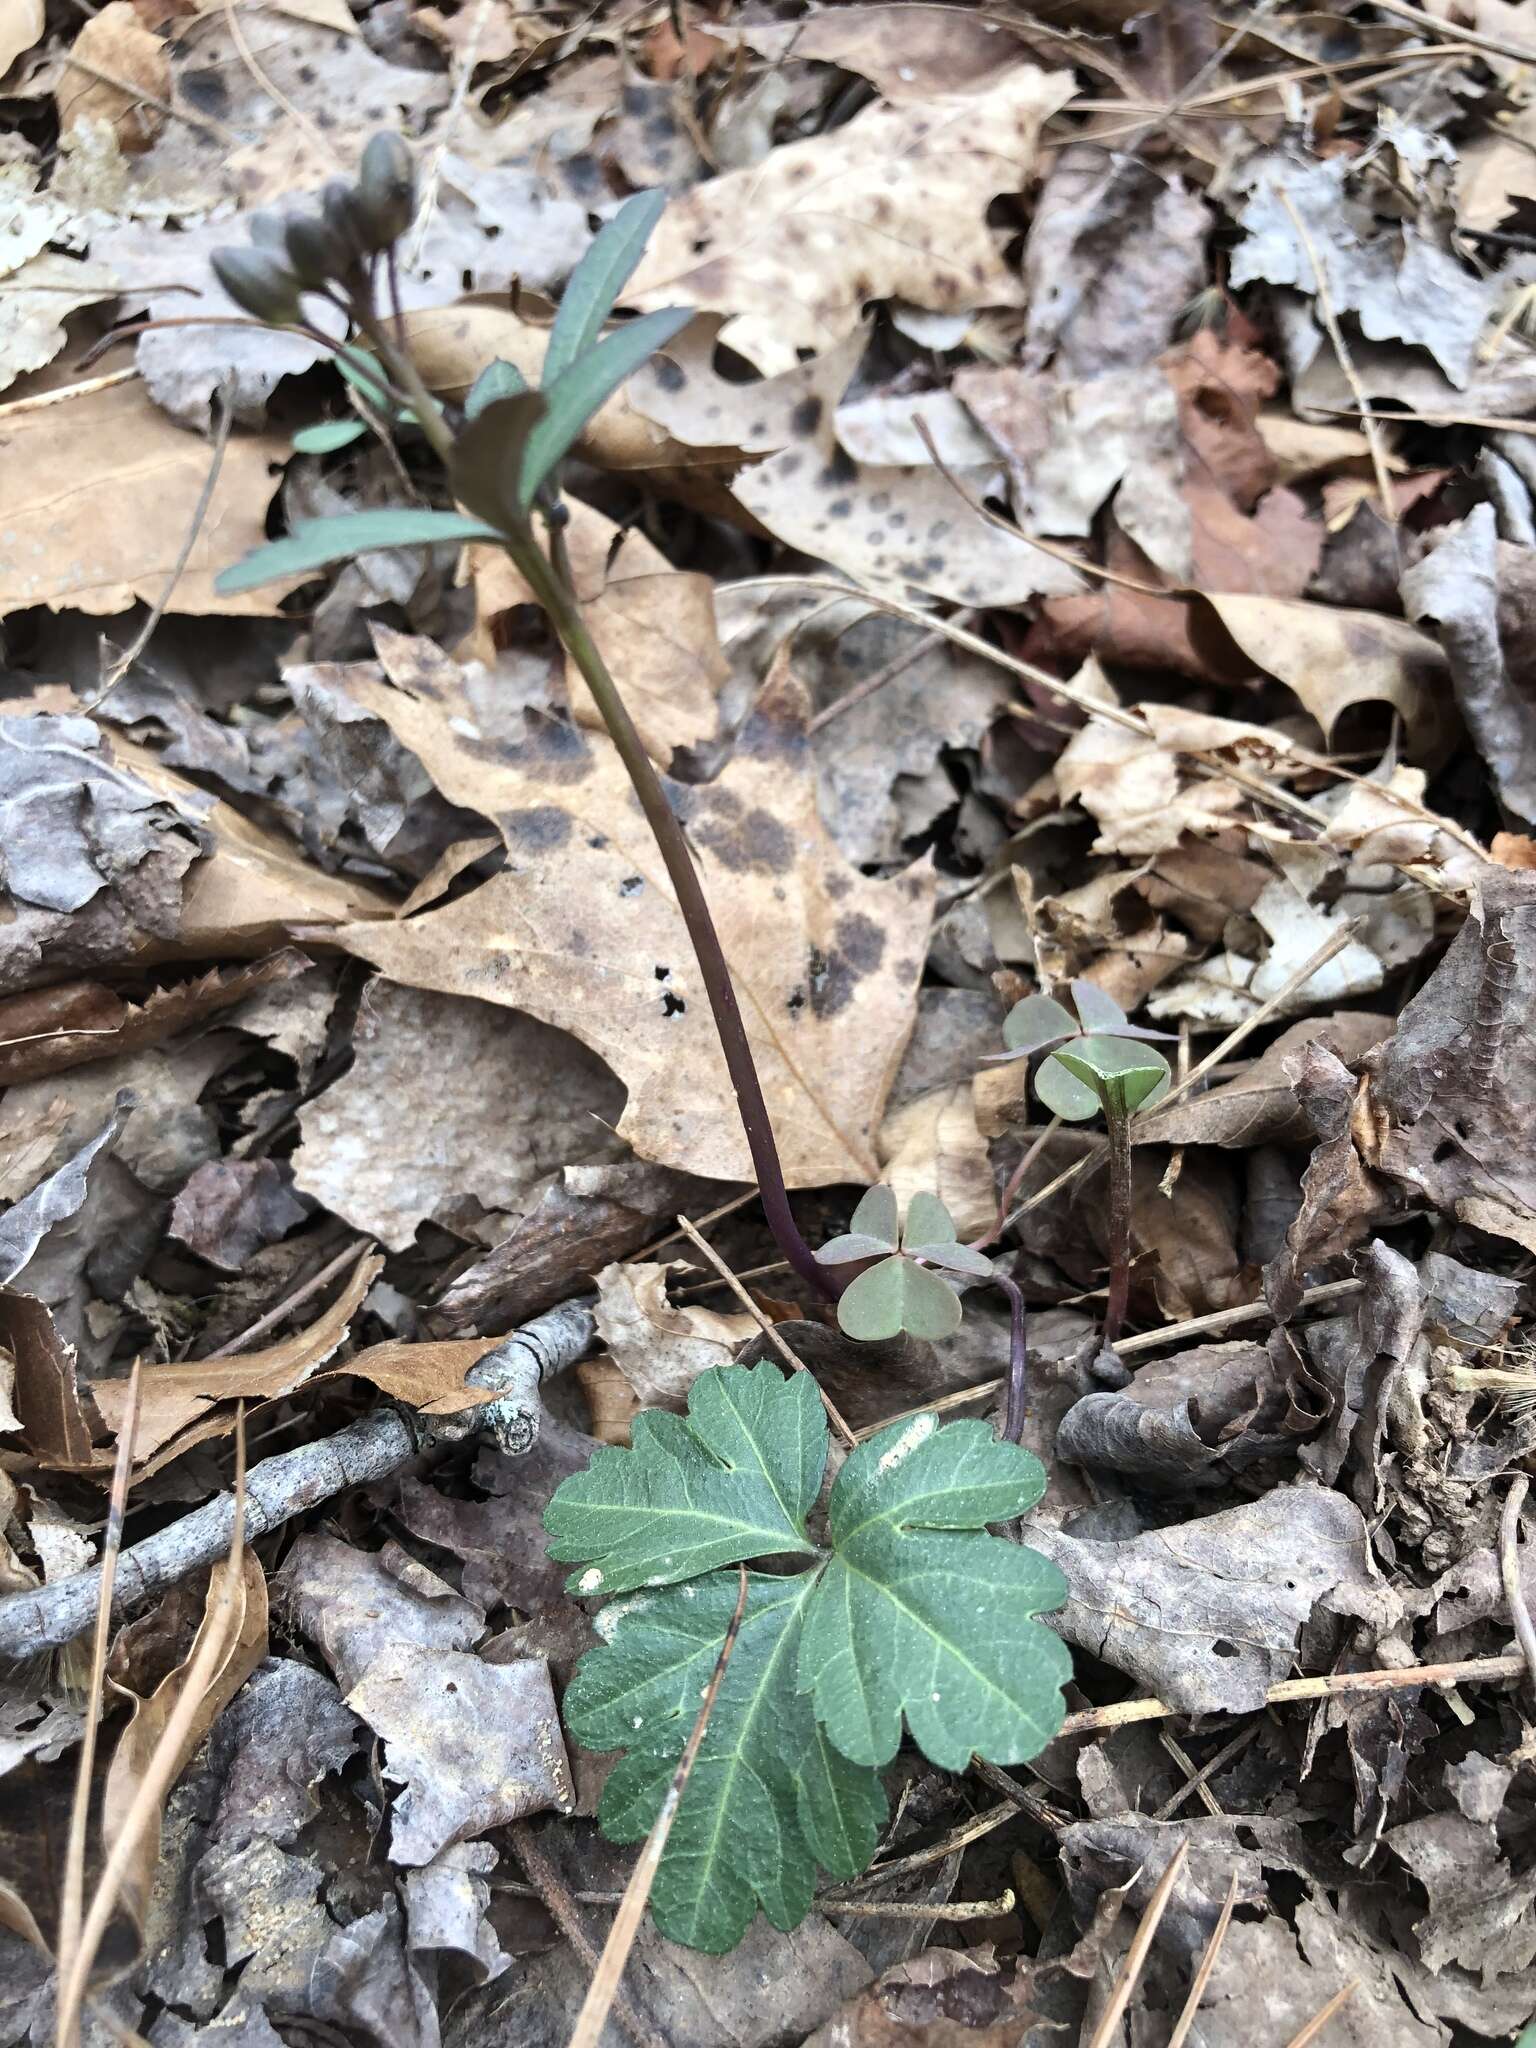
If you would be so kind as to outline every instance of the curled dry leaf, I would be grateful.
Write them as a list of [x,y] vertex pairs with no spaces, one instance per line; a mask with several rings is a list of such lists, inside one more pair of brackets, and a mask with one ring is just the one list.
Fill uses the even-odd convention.
[[674,203],[662,220],[624,299],[644,309],[690,303],[731,315],[722,338],[767,375],[793,367],[798,347],[822,353],[857,328],[864,302],[887,297],[943,312],[1022,303],[1020,281],[1003,260],[1004,235],[986,224],[986,207],[997,192],[1021,190],[1031,176],[1041,123],[1071,99],[1072,77],[1020,64],[1004,69],[983,92],[895,108],[874,105],[828,135],[777,147],[759,167],[715,177]]
[[53,89],[62,133],[69,135],[98,122],[109,126],[124,154],[148,150],[166,121],[163,105],[171,92],[171,55],[164,41],[145,26],[131,0],[111,0],[86,21],[75,38],[70,55],[63,60]]
[[[513,1006],[569,1030],[606,1061],[630,1091],[617,1131],[645,1158],[720,1179],[744,1179],[750,1164],[689,941],[625,775],[610,745],[554,719],[529,719],[523,741],[485,748],[461,713],[459,670],[426,641],[381,643],[392,689],[361,669],[349,687],[425,764],[445,796],[494,819],[508,844],[509,866],[470,894],[390,929],[352,926],[341,942],[400,982]],[[716,782],[670,788],[695,850],[737,987],[790,1184],[874,1179],[873,1132],[911,1026],[934,888],[931,873],[916,867],[889,884],[862,877],[837,855],[820,822],[801,694],[787,679],[760,698],[728,765]]]
[[756,1319],[744,1313],[723,1313],[696,1303],[674,1304],[667,1296],[668,1273],[688,1270],[684,1263],[611,1264],[597,1275],[598,1302],[594,1312],[598,1332],[612,1360],[642,1405],[684,1409],[688,1392],[701,1371],[731,1363],[740,1344],[758,1331]]

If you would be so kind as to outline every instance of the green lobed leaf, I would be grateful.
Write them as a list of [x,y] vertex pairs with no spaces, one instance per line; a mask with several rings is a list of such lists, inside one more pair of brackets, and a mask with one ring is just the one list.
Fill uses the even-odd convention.
[[994,1263],[982,1253],[958,1242],[913,1245],[907,1249],[911,1257],[919,1258],[953,1273],[989,1280],[995,1276]]
[[1117,1002],[1095,984],[1083,977],[1070,982],[1071,991],[1082,1032],[1116,1034],[1128,1024],[1127,1014]]
[[837,1478],[828,1510],[833,1550],[810,1604],[800,1647],[800,1677],[834,1746],[856,1762],[879,1766],[896,1754],[904,1719],[920,1749],[940,1768],[963,1771],[973,1753],[1003,1764],[1037,1755],[1060,1727],[1071,1658],[1060,1638],[1030,1616],[1062,1604],[1069,1589],[1057,1566],[1024,1547],[985,1534],[984,1523],[1012,1518],[1034,1504],[1044,1490],[1044,1471],[1029,1452],[1000,1440],[981,1422],[960,1422],[941,1429],[931,1412],[883,1432],[853,1452]]
[[546,388],[595,345],[625,283],[634,272],[669,198],[663,187],[634,193],[599,231],[568,281],[547,345],[541,381]]
[[214,586],[221,594],[233,594],[272,582],[296,577],[364,553],[390,548],[434,545],[441,542],[496,538],[496,533],[477,519],[454,513],[423,508],[399,507],[347,513],[300,523],[288,537],[255,549],[219,575]]
[[860,1341],[881,1341],[904,1332],[935,1341],[952,1335],[960,1326],[963,1314],[958,1296],[936,1275],[897,1253],[858,1275],[839,1297],[836,1317],[844,1333]]
[[[811,1905],[818,1863],[834,1878],[852,1878],[868,1865],[887,1809],[876,1772],[852,1763],[828,1743],[797,1680],[803,1618],[816,1584],[814,1573],[788,1579],[751,1574],[742,1625],[652,1889],[651,1910],[663,1935],[718,1954],[739,1942],[758,1906],[782,1930],[798,1925]],[[653,1824],[697,1714],[738,1596],[737,1574],[722,1573],[618,1604],[598,1619],[606,1644],[586,1656],[564,1698],[565,1723],[578,1741],[595,1750],[627,1750],[605,1785],[598,1818],[610,1840],[640,1841]]]
[[587,1567],[571,1576],[567,1590],[585,1597],[600,1597],[686,1580],[714,1568],[782,1552],[810,1553],[803,1519],[817,1496],[826,1459],[826,1430],[815,1384],[807,1373],[786,1376],[767,1361],[753,1368],[718,1368],[702,1374],[691,1391],[687,1418],[649,1409],[635,1418],[631,1449],[605,1448],[595,1453],[587,1470],[561,1484],[544,1516],[551,1557]]
[[1107,1108],[1121,1115],[1128,1115],[1155,1099],[1168,1085],[1170,1070],[1165,1058],[1145,1045],[1120,1037],[1092,1034],[1058,1049],[1052,1058],[1072,1076],[1094,1092]]
[[[927,1755],[948,1769],[962,1769],[973,1752],[1007,1763],[1028,1759],[1058,1731],[1070,1661],[1061,1641],[1030,1617],[1067,1596],[1062,1574],[1038,1555],[985,1533],[985,1524],[1019,1515],[1040,1497],[1045,1477],[1036,1459],[973,1421],[945,1426],[930,1413],[887,1430],[850,1456],[828,1504],[832,1551],[795,1578],[750,1574],[743,1624],[651,1895],[658,1924],[667,1936],[719,1953],[739,1940],[758,1904],[777,1927],[794,1927],[810,1907],[817,1864],[836,1877],[851,1877],[868,1864],[886,1807],[875,1768],[895,1753],[904,1718]],[[584,1659],[564,1699],[569,1731],[589,1748],[627,1751],[607,1782],[598,1818],[613,1840],[640,1840],[654,1821],[708,1683],[738,1595],[737,1573],[721,1571],[616,1601],[597,1617],[603,1644]],[[818,1489],[827,1429],[807,1374],[785,1377],[767,1364],[707,1371],[693,1386],[687,1419],[659,1417],[664,1426],[731,1449],[734,1484],[747,1493],[770,1471],[791,1498],[808,1504]],[[545,1518],[551,1529],[590,1473],[564,1482]],[[786,1386],[813,1394],[808,1411],[783,1399]],[[591,1470],[612,1475],[614,1453],[598,1453]],[[656,1416],[643,1415],[635,1427],[643,1447]],[[730,1394],[726,1412],[714,1400],[718,1381]]]
[[297,453],[322,454],[332,452],[352,444],[367,431],[360,420],[350,419],[320,422],[299,430],[293,435],[292,446]]
[[884,1239],[850,1231],[838,1236],[816,1250],[814,1256],[818,1263],[829,1265],[843,1264],[870,1258],[877,1258],[892,1252],[895,1247]]

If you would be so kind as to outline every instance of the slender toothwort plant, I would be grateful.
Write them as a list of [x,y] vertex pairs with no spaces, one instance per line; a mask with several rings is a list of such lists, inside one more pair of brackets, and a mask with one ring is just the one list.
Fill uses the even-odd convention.
[[[393,424],[417,427],[446,466],[455,495],[476,519],[412,510],[348,515],[303,524],[286,541],[258,551],[221,579],[225,589],[239,589],[378,546],[476,536],[501,542],[585,680],[656,839],[693,945],[745,1132],[767,1222],[788,1264],[823,1296],[836,1298],[838,1281],[813,1255],[795,1222],[777,1147],[726,959],[687,840],[600,651],[586,626],[572,583],[556,486],[558,467],[591,416],[629,374],[692,317],[692,309],[664,310],[602,332],[666,202],[663,191],[636,194],[600,233],[571,281],[550,334],[540,389],[532,391],[512,364],[493,363],[471,391],[458,430],[423,381],[404,339],[393,250],[415,215],[413,158],[401,137],[383,132],[367,144],[356,186],[339,179],[325,187],[318,215],[256,216],[251,246],[218,252],[212,264],[227,295],[250,316],[269,325],[298,327],[336,347],[304,321],[302,300],[310,294],[343,311],[368,353],[341,343],[337,357],[349,377]],[[535,534],[536,515],[548,533],[547,551]],[[388,317],[379,301],[385,283],[392,303]]]

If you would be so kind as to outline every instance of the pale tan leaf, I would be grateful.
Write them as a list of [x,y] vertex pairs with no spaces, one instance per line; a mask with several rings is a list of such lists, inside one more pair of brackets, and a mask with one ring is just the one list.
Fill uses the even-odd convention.
[[741,1313],[725,1313],[694,1303],[673,1303],[668,1297],[668,1273],[690,1270],[684,1263],[622,1263],[610,1265],[597,1275],[598,1299],[595,1315],[598,1332],[613,1362],[643,1406],[666,1406],[681,1411],[694,1381],[705,1370],[730,1364],[739,1345],[759,1329],[754,1317]]
[[882,1180],[894,1188],[903,1211],[915,1192],[937,1194],[951,1214],[960,1240],[976,1237],[991,1226],[996,1214],[996,1192],[985,1141],[979,1132],[971,1082],[961,1081],[921,1094],[887,1116],[879,1133]]
[[987,207],[995,193],[1021,191],[1030,181],[1041,124],[1073,96],[1072,76],[1015,64],[983,92],[896,108],[871,106],[829,134],[779,146],[762,164],[708,180],[670,205],[624,298],[638,307],[690,304],[731,314],[723,339],[768,375],[794,367],[797,347],[823,352],[856,328],[867,301],[893,297],[944,312],[1022,303],[1020,276],[1004,259],[1006,233],[987,225]]
[[7,72],[18,57],[33,47],[42,36],[45,25],[45,0],[0,0],[0,76]]
[[[401,925],[345,927],[337,939],[397,981],[516,1007],[570,1031],[606,1061],[630,1091],[618,1131],[643,1157],[712,1178],[746,1179],[751,1165],[693,952],[653,843],[612,745],[562,722],[530,718],[522,742],[485,745],[462,697],[462,671],[428,642],[380,634],[380,653],[396,687],[385,686],[363,665],[349,672],[348,692],[422,761],[445,797],[495,820],[508,844],[508,867],[469,894]],[[768,681],[727,768],[714,783],[674,787],[714,909],[791,1185],[875,1179],[873,1132],[912,1024],[935,883],[923,866],[886,883],[864,877],[838,855],[820,820],[802,693],[782,669]]]
[[[148,150],[166,119],[164,108],[150,103],[168,100],[171,88],[171,64],[167,45],[141,22],[131,0],[110,0],[81,27],[70,52],[79,63],[62,62],[54,89],[61,130],[68,135],[93,124],[105,124],[114,131],[120,148],[128,154]],[[122,82],[109,84],[96,72]]]

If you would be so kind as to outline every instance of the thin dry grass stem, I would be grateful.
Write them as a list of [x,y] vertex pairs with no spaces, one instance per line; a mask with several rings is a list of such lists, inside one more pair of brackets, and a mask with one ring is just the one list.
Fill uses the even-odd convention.
[[1536,65],[1536,46],[1525,45],[1461,25],[1447,22],[1404,0],[1376,0],[1381,11],[1410,22],[1426,33],[1485,52],[1503,56],[1526,65]]
[[[1182,1769],[1192,1773],[1184,1784],[1152,1816],[1155,1821],[1169,1820],[1191,1794],[1199,1793],[1205,1798],[1209,1780],[1223,1769],[1255,1739],[1263,1724],[1256,1721],[1240,1732],[1197,1770],[1180,1746],[1170,1736],[1164,1736],[1164,1742]],[[1209,1798],[1206,1809],[1214,1815],[1223,1812],[1218,1803]]]
[[738,1565],[739,1589],[735,1608],[698,1714],[662,1804],[631,1875],[570,2038],[569,2048],[598,2048],[684,1792],[707,1728],[744,1617],[749,1583],[745,1565]]
[[161,1733],[113,1843],[107,1853],[76,1944],[67,1966],[61,1961],[57,1999],[57,2040],[60,2048],[77,2048],[81,2010],[91,1969],[147,1827],[161,1808],[177,1773],[183,1745],[202,1706],[206,1691],[227,1649],[230,1628],[236,1614],[235,1592],[241,1577],[244,1552],[245,1461],[244,1403],[236,1417],[235,1509],[229,1550],[214,1594],[186,1674],[186,1680]]
[[235,0],[225,0],[224,14],[227,28],[239,58],[257,85],[300,130],[314,147],[339,170],[344,168],[342,157],[325,133],[297,106],[290,100],[263,69],[248,42],[237,16]]
[[[758,1196],[758,1189],[754,1184],[694,1221],[697,1228],[704,1228],[743,1207]],[[685,1234],[679,1222],[673,1228],[634,1254],[634,1261],[650,1260],[654,1254]]]
[[1499,1544],[1499,1560],[1502,1583],[1518,1645],[1525,1660],[1532,1686],[1536,1686],[1536,1624],[1522,1588],[1519,1563],[1520,1515],[1529,1487],[1528,1477],[1521,1472],[1511,1483],[1502,1511]]
[[1008,1773],[985,1759],[972,1758],[970,1773],[1018,1807],[1021,1812],[1054,1835],[1059,1835],[1068,1824],[1065,1816],[1059,1813]]
[[[1424,1666],[1339,1673],[1317,1677],[1282,1681],[1266,1690],[1265,1705],[1270,1706],[1347,1694],[1396,1691],[1469,1682],[1492,1682],[1525,1674],[1524,1654],[1515,1652],[1491,1657]],[[1060,1734],[1071,1736],[1124,1726],[1135,1722],[1175,1717],[1180,1711],[1155,1697],[1124,1701],[1067,1715]]]
[[210,1362],[241,1352],[302,1305],[348,1265],[368,1252],[370,1240],[353,1241],[315,1274],[245,1330],[207,1354],[204,1362]]
[[485,27],[491,11],[491,0],[478,0],[464,47],[455,62],[456,76],[449,104],[439,126],[438,139],[421,188],[421,197],[410,241],[405,256],[405,268],[410,269],[418,262],[436,205],[444,162],[456,128],[462,116]]
[[1020,1809],[1016,1800],[1011,1797],[1001,1805],[991,1808],[950,1830],[937,1843],[898,1859],[874,1864],[857,1879],[844,1886],[831,1888],[819,1896],[830,1905],[840,1904],[843,1896],[856,1897],[862,1891],[897,1878],[902,1878],[941,1862],[1010,1821],[1018,1818]]
[[65,1859],[55,1951],[61,1978],[68,1972],[79,1944],[84,1910],[84,1876],[93,1771],[103,1704],[106,1665],[111,1636],[112,1598],[124,1524],[141,1399],[141,1363],[136,1357],[130,1373],[124,1418],[118,1436],[101,1557],[102,1578],[93,1637],[85,1722],[78,1762]]
[[[527,1821],[519,1821],[507,1829],[515,1853],[532,1883],[525,1888],[511,1885],[495,1887],[538,1898],[547,1908],[561,1932],[590,1970],[596,1971],[600,1955],[577,1910],[578,1904],[619,1905],[624,1894],[577,1893],[568,1888]],[[612,2014],[639,2048],[671,2048],[619,1990],[612,2001]]]
[[[725,587],[735,592],[783,587],[810,588],[844,598],[861,598],[877,608],[942,635],[996,665],[1028,679],[1059,700],[1150,740],[1155,737],[1139,715],[1090,697],[1037,666],[1005,652],[978,635],[889,596],[824,576],[776,574],[744,579]],[[1383,802],[1439,827],[1487,865],[1492,857],[1465,831],[1399,791],[1354,774],[1332,758],[1296,745],[1284,750],[1287,763],[1351,783],[1366,783]],[[1206,776],[1239,780],[1244,772],[1208,762],[1198,752],[1179,755]],[[1462,422],[1536,433],[1536,426],[1491,419]],[[1243,784],[1279,804],[1283,799],[1272,787],[1250,777]],[[1428,423],[1455,423],[1451,416],[1402,414],[1391,417],[1422,418]],[[1333,408],[1339,416],[1359,417],[1346,409]],[[1321,816],[1307,807],[1307,816],[1316,823]],[[1025,707],[1015,707],[1019,716],[1033,716]]]
[[1152,1894],[1118,1972],[1108,2000],[1087,2048],[1106,2048],[1117,2035],[1120,2023],[1147,1959],[1157,1932],[1188,1854],[1188,1840],[1178,1843]]
[[1211,1771],[1209,1767],[1203,1773],[1183,1747],[1171,1733],[1165,1730],[1159,1732],[1159,1743],[1178,1768],[1185,1773],[1186,1783],[1174,1797],[1174,1804],[1191,1794],[1198,1797],[1208,1816],[1215,1818],[1224,1817],[1224,1810],[1211,1791],[1208,1782]]
[[[854,685],[812,717],[806,727],[807,735],[812,736],[835,718],[876,693],[942,644],[945,637],[942,633],[930,630],[902,653],[876,672]],[[965,610],[956,614],[956,622],[969,626],[976,617],[975,611]]]
[[209,468],[180,549],[161,592],[138,634],[113,664],[97,696],[84,709],[86,716],[94,713],[126,673],[143,654],[165,614],[188,563],[207,516],[222,467],[234,412],[221,386],[212,396],[215,425]]
[[1167,2048],[1182,2048],[1191,2030],[1199,2007],[1221,1951],[1236,1903],[1238,1887],[1238,1875],[1235,1869],[1231,1874],[1227,1892],[1215,1926],[1201,1958],[1187,1996],[1168,2041]]
[[61,59],[65,65],[122,94],[131,102],[141,104],[208,134],[227,148],[236,146],[241,139],[218,121],[158,96],[116,72],[104,69],[69,52],[64,52]]
[[821,1901],[829,1915],[956,1922],[994,1918],[1012,1913],[1017,1903],[1014,1891],[1007,1887],[996,1899],[990,1900],[939,1904],[920,1901],[900,1902],[825,1899]]
[[1303,219],[1283,184],[1276,184],[1274,189],[1291,220],[1313,274],[1317,308],[1336,355],[1360,411],[1361,423],[1368,443],[1384,521],[1395,529],[1397,520],[1380,427],[1373,412],[1334,307],[1325,264],[1315,246]]
[[982,1250],[999,1239],[1007,1227],[1009,1207],[1040,1152],[1059,1128],[1062,1120],[1059,1115],[1053,1115],[1049,1123],[1041,1130],[1022,1156],[1009,1178],[1001,1194],[993,1224],[984,1236],[972,1242],[972,1249]]
[[[725,1261],[707,1241],[689,1219],[679,1216],[678,1228],[708,1261],[754,1320],[787,1367],[794,1372],[807,1371],[804,1362],[798,1358]],[[858,1438],[836,1407],[830,1396],[817,1384],[817,1390],[828,1419],[851,1450],[857,1444]]]
[[1350,1999],[1359,1987],[1359,1979],[1351,1979],[1285,2044],[1285,2048],[1305,2048],[1317,2038],[1329,2021]]
[[88,396],[138,379],[143,374],[136,365],[75,383],[0,404],[0,420],[47,409],[74,399]]

